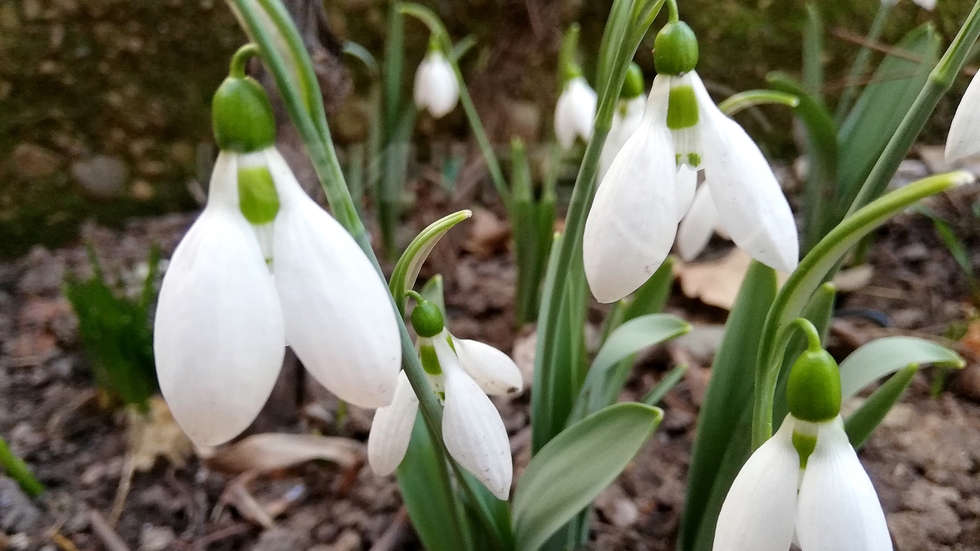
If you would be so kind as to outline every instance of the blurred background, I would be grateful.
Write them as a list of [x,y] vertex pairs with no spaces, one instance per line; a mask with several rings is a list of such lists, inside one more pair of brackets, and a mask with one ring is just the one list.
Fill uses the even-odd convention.
[[[23,255],[34,243],[52,247],[75,238],[80,222],[89,219],[113,226],[131,216],[195,209],[194,193],[206,180],[214,152],[210,129],[210,95],[227,73],[228,57],[245,39],[225,4],[211,0],[164,0],[143,3],[124,0],[2,0],[0,7],[0,259]],[[551,113],[557,96],[556,59],[562,30],[573,21],[582,22],[582,52],[595,52],[610,1],[484,0],[422,1],[438,12],[456,39],[473,33],[478,46],[464,58],[463,70],[493,142],[505,146],[513,135],[533,144],[550,137]],[[702,50],[698,71],[719,95],[764,86],[764,76],[773,69],[799,74],[805,0],[685,0],[681,4],[682,15],[699,35]],[[329,0],[317,25],[326,56],[335,57],[324,92],[339,148],[366,140],[369,112],[367,76],[358,64],[337,56],[339,41],[354,40],[381,57],[388,2],[381,0]],[[868,29],[880,2],[876,0],[832,0],[819,3],[830,35],[826,40],[827,95],[833,98],[846,72],[846,63],[860,48],[856,41]],[[942,0],[931,15],[909,1],[898,3],[881,40],[890,45],[916,24],[931,19],[946,44],[973,3],[968,0]],[[787,110],[771,110],[777,124],[755,131],[775,158],[795,157]],[[465,119],[460,109],[443,122],[420,117],[415,139],[468,137]],[[966,80],[960,79],[924,134],[924,140],[940,143]],[[410,80],[429,40],[427,30],[413,22],[407,26],[408,62],[405,79]],[[636,59],[652,79],[652,36]],[[583,59],[588,74],[595,60]]]

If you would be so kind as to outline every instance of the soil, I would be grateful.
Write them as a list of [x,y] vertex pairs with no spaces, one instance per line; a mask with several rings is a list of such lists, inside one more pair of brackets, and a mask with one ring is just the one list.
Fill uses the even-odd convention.
[[[182,466],[161,458],[146,472],[136,472],[118,523],[107,523],[127,459],[126,415],[100,401],[77,332],[77,321],[60,288],[66,275],[91,273],[83,242],[91,242],[108,274],[116,274],[126,287],[136,289],[152,244],[160,245],[167,259],[195,214],[173,214],[132,221],[121,230],[87,225],[80,243],[53,251],[38,247],[15,261],[0,264],[0,432],[49,490],[40,499],[28,500],[10,479],[0,477],[0,549],[82,549],[311,551],[420,548],[403,509],[394,479],[375,477],[361,460],[345,467],[321,460],[244,479],[209,467],[196,457]],[[923,372],[859,454],[878,490],[898,551],[963,551],[980,549],[980,392],[977,361],[968,346],[953,342],[971,363],[965,372],[932,397],[935,373]],[[698,322],[693,335],[643,357],[637,366],[622,399],[636,399],[681,358],[694,364],[686,377],[664,400],[665,421],[622,476],[598,498],[593,520],[591,550],[666,550],[674,548],[690,451],[700,400],[710,373],[710,361],[725,312],[686,298],[676,288],[667,310]],[[841,312],[876,312],[889,318],[889,328],[880,328],[861,316],[836,319],[833,328],[833,350],[840,356],[881,333],[959,337],[971,321],[970,281],[943,244],[928,217],[907,212],[880,229],[867,257],[875,276],[840,299]],[[451,329],[457,336],[479,339],[510,352],[526,365],[530,328],[514,329],[512,305],[515,278],[507,225],[498,218],[500,207],[488,199],[470,227],[453,231],[433,254],[421,277],[444,274]],[[322,433],[366,441],[372,413],[354,408],[338,419],[336,400],[308,378],[297,383],[295,361],[290,361],[280,383],[295,390],[278,392],[250,432]],[[980,265],[980,235],[971,206],[978,199],[976,190],[962,189],[931,201],[928,206],[947,221],[961,241],[974,270]],[[416,207],[406,233],[457,207],[485,199],[485,185],[458,188],[455,197],[420,179],[415,185]],[[518,470],[527,462],[528,393],[498,403],[512,437]],[[265,529],[249,511],[252,502],[274,518]]]

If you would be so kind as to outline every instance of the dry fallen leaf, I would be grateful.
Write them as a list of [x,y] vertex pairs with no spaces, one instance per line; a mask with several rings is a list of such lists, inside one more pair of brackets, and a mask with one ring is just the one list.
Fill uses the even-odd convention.
[[241,473],[251,471],[267,471],[287,468],[297,464],[316,459],[331,461],[345,467],[350,467],[360,460],[363,454],[363,445],[355,440],[339,437],[328,437],[300,434],[263,433],[251,436],[220,450],[205,459],[208,466],[213,469],[231,473]]
[[502,250],[506,249],[510,236],[511,228],[507,223],[501,220],[491,211],[478,207],[473,209],[472,221],[469,235],[463,246],[465,250],[481,258],[487,258]]
[[129,454],[135,470],[145,472],[151,470],[158,457],[163,457],[179,468],[184,466],[187,459],[193,452],[193,446],[191,442],[176,422],[165,401],[159,396],[152,396],[149,401],[149,413],[144,415],[131,408],[126,411],[129,416],[130,445]]
[[868,264],[863,264],[848,269],[842,270],[833,278],[833,282],[838,292],[855,292],[868,286],[872,280],[874,275],[874,268]]
[[[707,304],[727,310],[731,310],[752,259],[750,255],[738,248],[733,248],[728,254],[721,258],[709,262],[687,263],[677,259],[674,265],[674,274],[680,282],[683,293],[690,298],[696,298]],[[777,273],[777,279],[779,286],[787,279],[787,274]]]

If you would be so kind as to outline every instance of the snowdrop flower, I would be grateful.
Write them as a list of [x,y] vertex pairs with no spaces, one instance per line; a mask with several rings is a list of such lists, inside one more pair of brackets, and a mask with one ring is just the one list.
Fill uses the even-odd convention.
[[679,173],[678,169],[685,166],[693,172],[702,168],[722,222],[736,244],[758,260],[780,271],[792,271],[798,261],[798,238],[793,214],[764,156],[744,130],[716,107],[694,69],[697,59],[697,43],[692,31],[683,22],[668,23],[657,35],[655,57],[658,73],[653,83],[639,128],[631,135],[612,162],[600,184],[586,222],[583,241],[585,273],[596,300],[606,303],[621,299],[641,286],[664,261],[674,241],[678,222],[689,197],[693,196],[693,181],[688,173]]
[[[419,348],[423,364],[435,391],[443,397],[443,439],[450,455],[500,499],[506,500],[509,494],[513,473],[510,445],[506,430],[499,414],[487,395],[504,395],[519,392],[524,384],[520,370],[506,354],[488,345],[475,341],[455,338],[444,328],[438,307],[427,301],[420,301],[411,315],[413,324],[420,336]],[[418,408],[418,400],[404,372],[399,377],[393,404],[377,409],[368,440],[368,459],[373,471],[382,477],[394,472],[406,454]]]
[[937,0],[913,0],[913,2],[922,8],[928,11],[932,11],[935,7],[937,3]]
[[947,139],[945,150],[945,159],[949,162],[953,162],[980,152],[980,76],[974,76],[965,93],[954,115]]
[[702,184],[697,190],[689,209],[679,225],[677,235],[678,252],[683,260],[690,261],[696,258],[706,247],[713,233],[715,233],[728,240],[730,235],[721,222],[717,208],[712,198],[709,186]]
[[794,542],[804,551],[892,551],[891,541],[882,509],[873,485],[849,442],[839,413],[841,396],[839,370],[832,357],[820,348],[818,337],[815,350],[811,339],[811,350],[803,354],[793,366],[787,388],[787,395],[790,411],[776,434],[753,453],[737,475],[721,508],[716,527],[713,551],[788,551]]
[[554,120],[555,133],[560,145],[564,149],[570,149],[574,144],[577,137],[587,142],[592,135],[597,103],[597,94],[589,85],[583,76],[579,75],[570,79],[565,83],[556,105]]
[[212,446],[228,441],[249,426],[267,400],[278,377],[287,343],[317,380],[343,400],[364,407],[379,407],[391,403],[401,359],[397,320],[384,283],[350,235],[304,192],[274,145],[274,124],[267,96],[253,79],[229,77],[216,92],[213,107],[215,135],[221,150],[211,177],[207,206],[175,250],[161,288],[155,320],[154,352],[161,391],[178,423],[197,445]]
[[426,110],[435,118],[441,118],[453,110],[457,104],[459,97],[459,85],[453,68],[437,45],[430,44],[429,52],[417,69],[414,82],[414,100],[419,110]]
[[640,124],[646,102],[642,72],[637,64],[631,63],[619,102],[618,107],[613,116],[611,127],[600,155],[598,177],[600,181],[608,169],[616,155]]

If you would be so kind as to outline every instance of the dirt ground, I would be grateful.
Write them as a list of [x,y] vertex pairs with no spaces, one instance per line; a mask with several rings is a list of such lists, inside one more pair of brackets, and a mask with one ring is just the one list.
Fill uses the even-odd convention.
[[[160,458],[148,472],[136,472],[118,523],[108,526],[113,502],[127,463],[126,415],[104,408],[93,388],[92,377],[77,334],[77,322],[60,288],[67,273],[89,274],[90,268],[82,242],[59,250],[38,249],[0,266],[0,431],[49,489],[41,499],[29,501],[10,479],[0,477],[0,550],[173,550],[334,551],[419,549],[419,544],[402,509],[394,479],[375,477],[361,459],[346,466],[318,460],[248,478],[222,473],[193,457],[182,467]],[[885,507],[896,549],[903,551],[963,551],[980,549],[980,369],[966,340],[957,348],[971,363],[936,398],[930,396],[933,372],[925,370],[860,453]],[[598,499],[590,548],[600,550],[666,550],[674,548],[694,427],[724,311],[684,297],[677,287],[667,310],[698,321],[692,336],[643,356],[623,396],[639,398],[682,356],[694,362],[689,374],[664,400],[665,422],[621,477]],[[841,355],[873,337],[888,333],[945,337],[970,326],[969,280],[940,240],[929,218],[908,212],[881,228],[869,255],[874,277],[842,296],[839,306],[846,314],[871,309],[887,315],[891,326],[884,329],[853,315],[834,320],[832,350]],[[422,275],[444,274],[451,328],[457,336],[485,340],[525,362],[529,329],[513,328],[514,271],[506,226],[490,210],[456,231],[437,249]],[[337,401],[307,378],[296,402],[296,366],[289,361],[279,390],[252,430],[337,435],[365,442],[372,413],[354,408],[342,419],[337,418]],[[117,273],[128,286],[137,286],[151,245],[158,244],[167,258],[195,214],[176,214],[133,221],[119,231],[88,225],[82,241],[91,241],[109,273]],[[971,206],[977,201],[977,190],[963,189],[929,202],[961,239],[975,271],[980,262],[980,233]],[[414,229],[459,205],[480,199],[479,188],[469,196],[446,197],[436,186],[417,183],[418,208],[407,226]],[[528,460],[528,393],[499,404],[512,438],[518,468]],[[263,528],[253,511],[256,506],[273,518],[271,527]]]

